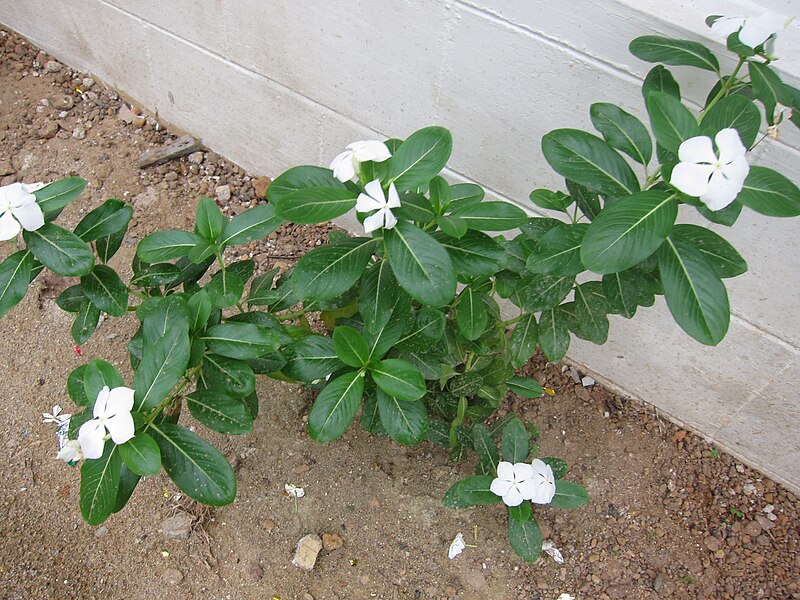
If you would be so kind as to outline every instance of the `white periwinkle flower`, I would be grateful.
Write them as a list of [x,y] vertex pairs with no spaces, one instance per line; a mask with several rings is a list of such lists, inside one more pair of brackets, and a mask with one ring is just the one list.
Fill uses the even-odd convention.
[[549,504],[552,500],[556,491],[556,486],[555,479],[551,466],[539,459],[534,459],[531,464],[533,473],[529,481],[533,489],[531,496],[525,499],[530,499],[533,503],[542,504]]
[[330,165],[335,178],[342,182],[351,181],[356,174],[361,163],[369,161],[378,162],[382,162],[390,158],[391,154],[385,143],[375,140],[353,142],[347,146],[345,151],[336,156]]
[[62,413],[62,407],[57,404],[52,407],[52,413],[42,413],[43,419],[42,423],[52,423],[59,426],[69,422],[72,414],[66,413]]
[[284,487],[286,493],[291,497],[297,498],[301,498],[305,496],[305,492],[304,488],[287,483]]
[[57,458],[69,463],[74,463],[84,458],[84,457],[79,440],[68,440],[66,443],[58,453]]
[[23,229],[33,231],[41,227],[44,223],[43,213],[35,198],[33,192],[45,186],[41,183],[30,184],[16,183],[0,187],[0,241],[12,240]]
[[361,213],[378,211],[364,220],[365,233],[370,233],[380,228],[392,229],[397,221],[390,209],[400,207],[399,195],[393,182],[389,185],[388,194],[388,200],[383,191],[380,181],[376,179],[366,184],[365,189],[367,193],[362,193],[357,197],[356,211]]
[[534,481],[532,479],[534,472],[533,467],[526,463],[513,463],[502,461],[498,463],[497,476],[491,483],[490,491],[501,497],[506,505],[514,507],[519,505],[525,500],[531,499],[535,491]]
[[118,387],[111,389],[105,385],[98,395],[93,410],[94,419],[83,424],[79,429],[78,438],[84,457],[88,459],[96,459],[102,456],[107,430],[115,444],[122,444],[134,437],[134,423],[131,412],[134,402],[134,390],[124,387]]
[[464,538],[462,533],[458,533],[450,544],[448,552],[448,558],[452,560],[458,555],[462,553],[466,546]]
[[670,182],[677,189],[690,196],[697,197],[712,211],[717,211],[731,204],[739,193],[749,172],[749,166],[745,156],[746,150],[736,130],[731,128],[726,128],[717,133],[714,140],[719,152],[718,156],[714,151],[711,138],[704,136],[698,136],[686,140],[680,145],[678,155],[681,162],[673,170]]
[[767,12],[757,17],[722,16],[715,20],[711,27],[713,33],[726,38],[731,34],[738,31],[738,36],[741,43],[751,48],[755,48],[767,42],[764,48],[768,55],[773,53],[774,36],[788,25],[792,19],[773,12]]

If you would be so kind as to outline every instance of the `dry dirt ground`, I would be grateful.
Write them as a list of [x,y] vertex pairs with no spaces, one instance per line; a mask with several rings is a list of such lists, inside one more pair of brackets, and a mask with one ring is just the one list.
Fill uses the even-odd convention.
[[[449,465],[445,451],[425,444],[409,449],[354,428],[341,440],[325,446],[312,442],[304,431],[311,395],[296,387],[264,379],[259,382],[262,412],[251,435],[225,438],[203,431],[238,467],[239,493],[233,505],[210,510],[186,500],[164,475],[140,483],[129,505],[99,528],[84,524],[78,510],[79,471],[57,460],[53,425],[42,424],[42,414],[57,403],[73,411],[65,391],[65,378],[73,368],[95,357],[109,360],[130,378],[125,346],[134,324],[117,318],[103,323],[78,357],[69,336],[70,319],[52,301],[63,282],[39,276],[24,301],[0,322],[0,445],[6,459],[0,484],[0,598],[212,599],[533,599],[554,600],[566,592],[579,599],[653,598],[800,598],[799,499],[773,482],[662,419],[650,407],[621,399],[597,385],[583,389],[563,367],[535,360],[525,369],[556,390],[555,396],[530,401],[511,396],[503,407],[540,426],[542,454],[564,457],[572,466],[570,477],[590,490],[593,503],[578,511],[537,510],[545,534],[564,554],[563,566],[545,555],[535,564],[525,564],[507,547],[504,512],[496,506],[457,511],[444,508],[440,500],[447,487],[473,470],[474,464]],[[47,181],[76,174],[90,181],[89,187],[59,218],[69,227],[109,196],[125,199],[135,207],[135,221],[114,266],[125,272],[137,240],[158,227],[190,227],[195,204],[202,195],[216,195],[233,215],[257,200],[251,177],[210,151],[142,171],[135,164],[142,151],[172,138],[153,118],[119,118],[121,102],[114,92],[60,65],[10,32],[0,32],[0,183]],[[247,249],[263,269],[289,266],[301,252],[325,239],[325,228],[285,228]],[[313,572],[302,572],[290,564],[296,541],[307,533],[331,534]],[[454,560],[447,560],[448,543],[461,531],[471,546]],[[296,503],[282,492],[287,482],[303,486],[307,495]],[[0,259],[12,251],[7,243],[0,247]]]

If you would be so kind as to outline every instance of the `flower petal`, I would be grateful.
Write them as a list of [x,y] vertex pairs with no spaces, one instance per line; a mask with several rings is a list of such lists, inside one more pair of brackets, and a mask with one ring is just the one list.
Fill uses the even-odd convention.
[[501,496],[505,496],[508,492],[513,483],[505,479],[495,478],[492,482],[490,486],[490,491],[496,495]]
[[517,484],[517,488],[522,495],[524,499],[529,500],[534,497],[537,490],[537,484],[534,479],[528,479]]
[[787,20],[785,16],[772,12],[767,12],[757,17],[745,19],[744,25],[739,33],[739,40],[745,45],[751,48],[755,48],[765,42],[770,36],[779,32],[785,27]]
[[497,469],[497,477],[504,480],[511,481],[513,480],[513,464],[507,461],[499,461]]
[[382,208],[364,220],[365,233],[370,233],[374,231],[383,227],[387,210]]
[[358,196],[355,208],[357,212],[362,212],[360,213],[369,212],[382,208],[383,206],[382,204],[367,194],[362,193]]
[[135,431],[134,422],[130,412],[124,412],[115,415],[105,420],[105,426],[108,430],[114,443],[118,444],[122,444],[134,437]]
[[22,183],[21,186],[22,190],[26,192],[31,194],[36,191],[43,188],[48,184],[41,182],[35,182],[37,183],[28,184]]
[[552,477],[552,468],[546,463],[540,459],[532,459],[531,466],[535,473],[543,476],[549,473]]
[[449,547],[448,554],[448,559],[454,559],[458,555],[462,553],[466,546],[462,533],[458,533],[451,543]]
[[371,181],[365,185],[365,189],[366,193],[376,201],[380,203],[380,208],[386,206],[386,197],[383,190],[381,186],[380,180],[376,179]]
[[44,225],[44,216],[40,207],[35,201],[28,202],[16,208],[12,209],[13,214],[23,228],[28,231],[33,231],[38,229]]
[[107,402],[106,415],[113,416],[120,413],[126,412],[130,413],[133,407],[135,390],[121,386],[110,390]]
[[527,463],[520,462],[513,465],[513,480],[516,482],[520,482],[529,479],[534,475],[534,471],[531,465]]
[[713,149],[711,137],[705,136],[696,136],[688,139],[681,143],[678,154],[681,162],[715,164],[718,159]]
[[96,418],[106,417],[108,412],[107,409],[107,404],[110,394],[110,390],[108,386],[104,386],[98,394],[93,409],[93,416]]
[[353,155],[356,161],[361,162],[369,161],[382,162],[390,158],[391,154],[385,143],[377,140],[370,140],[351,144],[353,147]]
[[399,208],[401,205],[398,193],[394,183],[390,183],[388,191],[388,199],[387,206],[390,208]]
[[503,497],[503,502],[508,506],[514,507],[520,505],[525,499],[523,495],[516,485],[512,485],[508,491]]
[[397,219],[387,207],[384,211],[385,220],[384,229],[392,229],[397,223]]
[[707,191],[709,178],[714,171],[713,165],[696,164],[689,162],[681,162],[673,170],[671,175],[670,184],[682,192],[690,196],[698,197]]
[[85,423],[79,428],[78,439],[83,454],[86,459],[94,459],[99,458],[103,455],[105,429],[101,423],[96,418]]
[[540,481],[536,486],[531,498],[530,497],[531,502],[538,504],[549,504],[555,495],[556,487],[554,483],[544,481]]
[[70,462],[77,461],[83,459],[83,454],[81,450],[80,443],[76,440],[69,440],[61,449],[55,458]]
[[716,20],[711,26],[712,33],[726,39],[730,34],[739,30],[745,22],[745,18],[736,16],[723,16]]
[[728,179],[724,176],[722,172],[717,171],[712,175],[707,192],[698,197],[710,210],[715,211],[720,210],[733,202],[742,188],[743,181],[736,181]]
[[333,170],[333,174],[335,178],[343,183],[352,180],[355,175],[355,167],[352,158],[352,152],[346,151],[336,156],[330,167]]
[[728,164],[723,167],[721,171],[726,178],[739,185],[740,190],[749,173],[749,165],[745,157],[741,156],[736,158]]
[[15,219],[10,211],[7,211],[0,216],[0,241],[10,240],[16,237],[22,228],[16,219]]
[[719,162],[723,164],[728,164],[737,158],[745,156],[747,150],[742,143],[737,130],[732,128],[726,128],[718,132],[715,137],[715,141],[719,151]]

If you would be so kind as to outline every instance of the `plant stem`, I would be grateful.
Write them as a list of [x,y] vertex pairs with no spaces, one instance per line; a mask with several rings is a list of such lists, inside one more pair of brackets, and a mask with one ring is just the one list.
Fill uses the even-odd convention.
[[455,448],[458,443],[458,438],[457,433],[458,427],[463,423],[467,408],[467,400],[465,396],[461,396],[459,399],[457,414],[454,420],[452,421],[449,432],[449,440],[451,448]]
[[194,367],[184,374],[183,378],[178,387],[150,411],[147,415],[144,421],[145,425],[149,425],[161,411],[177,399],[183,390],[191,381],[194,376],[199,372],[202,367],[202,360],[201,363]]
[[720,100],[725,97],[736,82],[736,77],[741,68],[746,61],[746,58],[740,57],[738,62],[732,73],[721,87],[717,94],[715,96],[702,111],[702,115],[706,115],[714,105]]
[[527,316],[527,313],[523,313],[516,317],[505,321],[503,321],[499,324],[505,328],[515,324],[520,321]]

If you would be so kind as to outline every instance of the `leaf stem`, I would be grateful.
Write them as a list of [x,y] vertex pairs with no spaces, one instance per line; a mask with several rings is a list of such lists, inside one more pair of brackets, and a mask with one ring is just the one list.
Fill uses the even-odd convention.
[[714,97],[702,111],[702,116],[708,113],[713,106],[720,100],[725,97],[736,82],[736,76],[746,61],[746,57],[740,57],[736,66],[731,74],[721,87],[717,94]]
[[194,376],[199,372],[202,367],[202,360],[200,363],[185,373],[182,380],[176,389],[166,397],[147,414],[144,421],[145,426],[149,425],[161,411],[175,401],[179,396],[183,390],[191,381]]

